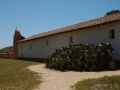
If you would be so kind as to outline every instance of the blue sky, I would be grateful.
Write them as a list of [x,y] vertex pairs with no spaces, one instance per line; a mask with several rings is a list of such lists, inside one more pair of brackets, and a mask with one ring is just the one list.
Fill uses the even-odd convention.
[[13,36],[16,28],[17,26],[23,36],[27,38],[33,35],[52,30],[70,25],[86,21],[97,18],[102,17],[106,14],[106,12],[113,10],[120,10],[120,0],[0,0],[0,48],[2,48],[8,46],[12,46],[13,44]]

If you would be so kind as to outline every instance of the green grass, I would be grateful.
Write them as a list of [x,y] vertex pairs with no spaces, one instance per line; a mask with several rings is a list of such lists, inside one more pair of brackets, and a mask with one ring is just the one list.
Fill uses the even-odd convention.
[[41,78],[37,73],[33,72],[26,68],[24,67],[27,67],[31,65],[40,64],[36,62],[26,61],[17,60],[5,59],[0,59],[0,90],[33,90],[35,88],[41,83],[40,78]]
[[72,90],[120,90],[120,75],[116,75],[114,76],[106,76],[96,79],[86,79],[82,81],[78,82],[73,86],[72,85]]

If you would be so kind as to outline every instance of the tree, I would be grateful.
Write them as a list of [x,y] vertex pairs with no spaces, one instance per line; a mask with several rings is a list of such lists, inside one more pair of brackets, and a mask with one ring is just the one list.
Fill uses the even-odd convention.
[[113,10],[109,12],[107,12],[105,16],[109,16],[108,15],[120,13],[120,10]]
[[13,52],[13,46],[10,46],[0,49],[0,53],[5,53],[9,51],[9,52]]

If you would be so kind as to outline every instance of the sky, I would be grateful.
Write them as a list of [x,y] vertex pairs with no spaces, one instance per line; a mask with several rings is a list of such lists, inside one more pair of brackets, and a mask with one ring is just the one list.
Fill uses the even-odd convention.
[[45,32],[56,29],[71,25],[86,21],[102,17],[108,12],[112,10],[120,10],[120,0],[0,0],[0,49],[8,46],[12,46],[13,44],[13,37],[16,27],[19,29],[22,35],[23,36],[27,38],[33,35]]

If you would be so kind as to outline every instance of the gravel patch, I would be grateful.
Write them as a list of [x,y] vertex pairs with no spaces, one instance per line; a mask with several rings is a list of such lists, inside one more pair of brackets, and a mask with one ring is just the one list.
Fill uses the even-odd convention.
[[92,78],[96,78],[101,77],[106,75],[107,76],[116,75],[120,75],[120,70],[116,71],[112,71],[96,72],[75,72],[73,71],[63,72],[47,69],[45,68],[45,64],[39,64],[41,65],[36,65],[28,67],[30,70],[40,73],[42,73],[42,81],[43,81],[40,86],[36,89],[34,90],[72,90],[70,86],[73,85],[78,81],[80,81],[84,79]]

